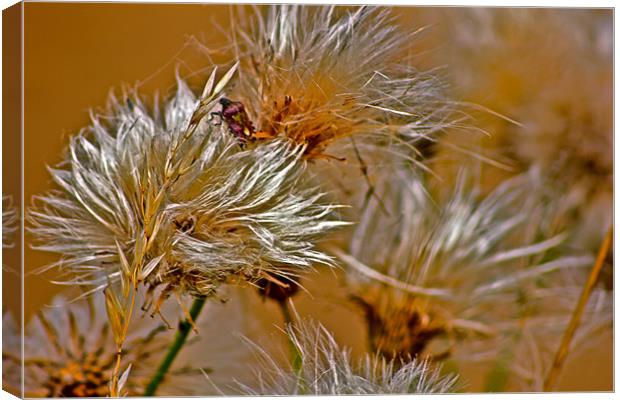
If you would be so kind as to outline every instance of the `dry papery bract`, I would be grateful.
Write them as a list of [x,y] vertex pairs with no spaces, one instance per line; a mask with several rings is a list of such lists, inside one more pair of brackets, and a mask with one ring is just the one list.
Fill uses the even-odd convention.
[[66,161],[49,171],[60,189],[38,198],[30,216],[30,231],[38,242],[36,248],[62,254],[62,259],[55,264],[72,277],[64,283],[94,286],[95,290],[120,281],[125,293],[131,285],[143,282],[152,287],[164,285],[161,301],[172,291],[200,296],[213,296],[219,285],[226,282],[259,279],[269,273],[273,276],[296,275],[316,264],[333,264],[330,257],[314,249],[314,242],[343,223],[335,215],[336,205],[327,204],[319,190],[306,183],[305,164],[302,159],[306,146],[275,140],[261,147],[244,150],[226,128],[206,119],[234,71],[233,67],[216,85],[214,70],[199,101],[180,79],[177,93],[165,106],[162,114],[156,107],[151,116],[137,97],[121,101],[111,98],[108,116],[93,116],[93,125],[71,138]]
[[422,394],[455,392],[458,388],[456,375],[441,375],[438,368],[432,367],[425,361],[414,360],[401,365],[389,361],[378,355],[368,355],[355,359],[347,348],[342,348],[335,340],[332,334],[321,324],[317,322],[304,320],[296,324],[292,324],[287,327],[286,333],[296,349],[301,359],[299,366],[289,365],[283,367],[270,355],[257,344],[250,342],[260,366],[256,371],[256,383],[252,385],[238,383],[240,393],[248,395],[298,395],[302,394],[317,395],[367,394],[394,394],[415,393]]
[[[25,327],[24,344],[24,394],[28,397],[95,397],[108,396],[110,392],[110,381],[116,358],[116,348],[112,338],[113,334],[107,321],[103,295],[99,293],[76,301],[70,301],[76,296],[74,292],[70,296],[56,295],[51,305],[37,313]],[[142,395],[145,384],[154,372],[156,363],[161,353],[167,346],[172,334],[160,320],[146,317],[134,319],[122,360],[120,383],[120,395]],[[4,385],[19,392],[21,377],[20,330],[9,311],[3,314],[3,357]],[[195,379],[201,374],[199,370],[178,366],[165,381],[163,391],[170,394],[191,394],[179,378],[178,374],[187,374]]]
[[[528,306],[537,299],[539,289],[554,281],[557,272],[564,269],[578,269],[592,265],[594,258],[590,255],[574,254],[560,248],[567,235],[543,236],[537,226],[540,205],[537,196],[529,190],[527,175],[518,176],[503,183],[487,196],[480,196],[474,179],[468,179],[468,172],[462,172],[452,193],[429,194],[425,180],[406,168],[385,172],[391,178],[382,180],[385,204],[391,215],[385,214],[376,203],[371,203],[364,213],[351,239],[348,253],[335,247],[331,249],[349,268],[349,279],[353,300],[359,304],[366,317],[371,348],[389,358],[404,359],[426,355],[436,359],[451,357],[462,359],[479,358],[484,353],[489,359],[495,356],[497,340],[517,330]],[[473,351],[466,344],[479,341],[487,346]]]
[[[448,127],[455,129],[463,128],[467,117],[456,110],[456,103],[447,100],[445,84],[432,73],[415,70],[407,56],[416,35],[416,31],[397,25],[390,8],[281,5],[256,9],[256,17],[238,30],[233,31],[231,39],[241,61],[238,81],[230,93],[231,98],[244,104],[256,131],[257,142],[268,142],[269,137],[287,138],[294,143],[305,145],[304,158],[309,160],[328,159],[333,176],[321,171],[322,182],[339,177],[339,171],[351,165],[359,170],[367,166],[363,160],[370,156],[368,163],[404,158],[419,164],[440,133]],[[356,181],[356,188],[365,188],[367,182]],[[351,181],[342,179],[345,184]]]

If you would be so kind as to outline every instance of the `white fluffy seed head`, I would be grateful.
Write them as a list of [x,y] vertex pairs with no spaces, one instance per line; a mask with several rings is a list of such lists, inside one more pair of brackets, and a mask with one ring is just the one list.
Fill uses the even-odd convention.
[[296,143],[306,145],[305,156],[309,158],[340,157],[334,145],[348,138],[384,146],[388,143],[416,145],[429,140],[435,140],[434,134],[455,123],[449,116],[452,108],[444,96],[444,85],[431,74],[418,71],[406,62],[406,55],[415,33],[398,26],[387,8],[366,7],[352,8],[341,7],[278,5],[257,11],[257,17],[233,36],[241,63],[238,84],[229,95],[244,103],[259,131],[272,137],[284,137]]
[[596,241],[601,242],[607,227],[596,226],[600,218],[610,218],[612,206],[613,144],[613,16],[610,10],[491,9],[447,10],[442,21],[449,27],[447,32],[453,39],[441,54],[445,62],[451,62],[451,70],[463,96],[478,102],[519,122],[520,127],[491,120],[480,121],[479,126],[494,136],[494,150],[516,161],[515,166],[524,170],[534,167],[542,169],[555,190],[554,197],[565,199],[556,205],[565,209],[565,213],[575,215],[571,224],[580,223],[583,230],[600,229]]
[[[71,139],[67,159],[58,167],[49,170],[60,189],[38,198],[30,214],[31,232],[39,242],[36,248],[63,254],[58,264],[75,277],[69,282],[104,287],[110,282],[121,282],[126,285],[135,278],[153,285],[166,284],[171,288],[196,295],[210,295],[222,283],[232,279],[257,279],[266,271],[274,275],[295,274],[317,263],[332,264],[330,257],[314,249],[315,240],[344,223],[333,217],[336,206],[324,203],[321,192],[306,183],[302,158],[304,147],[277,140],[259,148],[243,150],[224,124],[218,125],[208,118],[223,87],[212,79],[206,84],[212,95],[197,99],[180,79],[177,93],[165,106],[164,115],[150,114],[139,99],[112,100],[109,116],[94,116],[92,125]],[[230,79],[230,71],[221,81]]]
[[368,355],[357,359],[351,356],[349,349],[340,346],[332,335],[322,324],[311,321],[303,321],[295,325],[290,325],[287,330],[288,339],[292,342],[301,359],[298,369],[291,365],[282,367],[266,352],[256,344],[250,342],[256,353],[261,364],[261,368],[257,373],[258,384],[251,386],[239,383],[240,391],[245,395],[298,395],[302,394],[321,395],[368,394],[404,394],[408,393],[425,394],[453,392],[457,390],[456,377],[452,375],[441,375],[437,368],[431,367],[428,363],[415,360],[400,366],[381,357]]
[[[380,336],[385,331],[387,336],[375,338],[377,349],[388,354],[399,354],[402,349],[422,352],[428,343],[420,343],[423,339],[431,342],[434,337],[480,335],[495,339],[501,333],[517,329],[524,309],[536,300],[538,285],[548,285],[563,270],[582,270],[592,264],[594,258],[588,254],[572,254],[561,247],[567,237],[564,233],[548,235],[549,231],[541,228],[544,222],[540,208],[537,194],[530,192],[526,175],[506,181],[487,196],[480,196],[475,184],[462,174],[454,191],[448,196],[432,196],[420,178],[406,170],[390,172],[391,180],[385,180],[384,201],[391,214],[385,214],[376,203],[371,203],[363,215],[351,240],[349,253],[333,248],[335,254],[349,267],[351,283],[365,309],[370,328]],[[418,337],[397,334],[411,324],[426,333]]]

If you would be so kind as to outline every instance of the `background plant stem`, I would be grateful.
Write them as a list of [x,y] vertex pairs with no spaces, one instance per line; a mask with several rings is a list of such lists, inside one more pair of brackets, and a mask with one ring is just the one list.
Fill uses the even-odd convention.
[[599,250],[596,261],[583,288],[580,298],[573,312],[571,319],[563,337],[557,352],[555,356],[553,364],[547,377],[544,383],[544,391],[552,391],[554,387],[569,350],[572,339],[580,323],[581,318],[589,299],[592,290],[597,281],[605,260],[606,256],[610,249],[613,236],[613,229],[611,226]]
[[[154,396],[157,389],[163,380],[172,363],[183,346],[192,328],[192,324],[189,319],[185,319],[179,323],[178,330],[168,352],[153,377],[145,389],[144,396]],[[199,297],[194,300],[189,313],[191,319],[195,322],[204,305],[206,302],[206,297]]]

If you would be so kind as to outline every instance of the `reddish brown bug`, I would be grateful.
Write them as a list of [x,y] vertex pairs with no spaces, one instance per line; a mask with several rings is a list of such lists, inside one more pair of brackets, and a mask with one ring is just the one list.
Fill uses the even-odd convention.
[[272,136],[263,132],[255,130],[254,126],[247,113],[244,106],[241,102],[230,100],[226,98],[221,98],[219,102],[222,106],[222,110],[219,112],[211,113],[220,117],[226,124],[231,134],[233,134],[239,141],[242,146],[246,144],[249,141],[253,141],[257,139],[270,138]]

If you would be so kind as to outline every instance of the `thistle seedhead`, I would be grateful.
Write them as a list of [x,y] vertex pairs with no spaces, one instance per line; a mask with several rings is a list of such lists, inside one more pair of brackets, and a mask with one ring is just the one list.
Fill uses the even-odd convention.
[[463,174],[459,179],[457,186],[449,196],[432,196],[424,183],[408,170],[390,171],[391,180],[385,180],[386,204],[389,210],[400,210],[398,214],[388,216],[372,203],[363,215],[351,240],[349,254],[335,248],[334,252],[349,267],[351,285],[368,318],[370,340],[382,354],[403,358],[419,356],[435,338],[443,337],[453,344],[458,340],[477,337],[494,337],[506,330],[515,329],[537,287],[559,270],[589,266],[594,260],[590,255],[571,255],[557,251],[567,236],[561,234],[540,239],[540,230],[534,229],[542,223],[535,211],[539,205],[537,196],[529,192],[526,176],[519,176],[502,184],[483,199]]
[[[32,397],[104,397],[109,395],[109,385],[117,355],[109,325],[106,321],[103,295],[97,295],[71,303],[62,295],[55,297],[50,307],[38,313],[25,327],[24,344],[24,380],[25,396]],[[154,368],[160,353],[166,348],[167,340],[163,336],[168,336],[166,327],[159,321],[148,318],[134,322],[127,343],[127,349],[123,354],[121,370],[123,374],[121,394],[140,395]],[[20,392],[21,357],[19,352],[20,330],[9,312],[3,314],[3,370],[7,371],[4,384]]]
[[231,92],[230,97],[242,102],[255,124],[258,136],[265,138],[284,137],[297,144],[305,146],[304,155],[308,159],[342,157],[335,146],[346,138],[353,137],[357,140],[380,144],[405,142],[410,145],[435,140],[433,135],[453,123],[448,117],[450,108],[442,93],[444,88],[441,82],[430,74],[419,72],[405,62],[407,47],[415,34],[397,27],[387,9],[364,7],[349,9],[339,7],[279,5],[257,11],[258,16],[247,27],[235,33],[233,38],[241,63],[238,85]]
[[298,395],[302,394],[321,395],[365,394],[402,394],[409,393],[424,394],[454,392],[457,388],[455,376],[449,375],[441,376],[438,369],[432,368],[427,363],[414,360],[399,367],[379,356],[367,355],[358,359],[352,357],[349,350],[338,345],[331,333],[320,323],[305,321],[287,327],[287,335],[301,356],[301,365],[296,369],[292,366],[282,367],[268,354],[257,345],[250,342],[256,352],[262,368],[257,374],[258,384],[254,386],[239,384],[241,392],[248,395]]
[[515,160],[522,171],[535,167],[545,172],[555,192],[556,206],[563,208],[566,215],[574,214],[573,224],[581,223],[588,232],[590,224],[599,229],[595,246],[602,241],[606,228],[597,223],[602,218],[610,218],[612,207],[613,141],[613,16],[610,10],[576,9],[489,9],[479,8],[468,10],[452,10],[444,20],[452,39],[444,54],[453,66],[454,79],[460,83],[461,95],[483,104],[518,121],[520,126],[496,121],[481,122],[480,126],[494,135],[494,150]]
[[122,102],[112,97],[109,116],[93,116],[93,125],[71,139],[67,159],[57,168],[49,170],[60,189],[38,198],[30,216],[30,231],[38,242],[36,248],[62,254],[63,258],[57,264],[74,277],[66,283],[93,285],[95,290],[120,282],[126,295],[131,287],[143,282],[151,286],[164,285],[163,299],[173,291],[200,296],[211,296],[220,284],[232,281],[261,279],[267,272],[277,276],[293,275],[317,263],[332,264],[332,258],[313,249],[314,242],[326,233],[344,223],[333,218],[336,206],[323,203],[321,191],[306,184],[302,158],[306,146],[275,140],[259,148],[242,150],[225,128],[206,119],[234,71],[234,67],[215,85],[215,71],[198,100],[180,79],[177,93],[166,105],[162,116],[157,109],[151,115],[137,96]]

